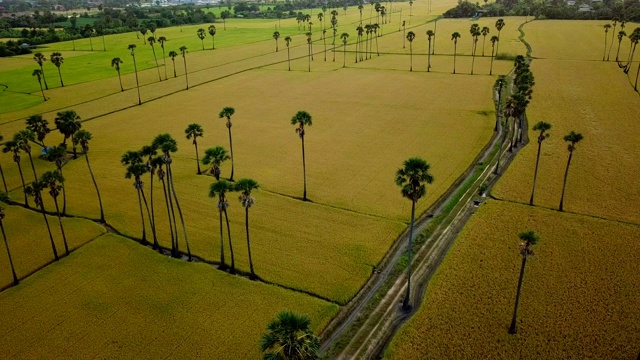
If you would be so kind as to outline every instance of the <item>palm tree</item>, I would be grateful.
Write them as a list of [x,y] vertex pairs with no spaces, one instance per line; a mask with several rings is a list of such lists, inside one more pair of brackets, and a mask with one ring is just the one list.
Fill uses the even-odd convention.
[[411,258],[413,235],[415,216],[415,209],[417,201],[426,194],[426,184],[431,184],[434,178],[429,172],[430,166],[426,161],[417,157],[406,159],[401,167],[396,173],[395,183],[400,187],[402,196],[407,198],[412,201],[412,207],[410,231],[409,242],[407,250],[408,254],[408,278],[407,289],[403,304],[403,309],[408,310],[410,307],[409,302],[411,282]]
[[291,70],[290,65],[290,51],[289,46],[292,40],[293,39],[289,36],[286,36],[284,39],[287,47],[288,59],[288,71],[290,71]]
[[[172,206],[170,208],[170,200],[167,193],[167,188],[165,180],[166,173],[163,168],[164,164],[164,160],[162,156],[155,157],[155,147],[149,146],[148,148],[154,149],[154,157],[150,158],[148,168],[150,169],[151,181],[151,215],[155,226],[155,217],[153,191],[153,178],[156,173],[161,182],[168,216],[168,221],[170,232],[172,251],[175,247],[177,239],[177,229],[175,217]],[[162,254],[162,249],[158,247],[158,251]],[[143,147],[143,152],[145,151],[145,147]],[[174,230],[175,229],[176,233],[174,236]]]
[[473,71],[475,59],[475,55],[477,46],[478,38],[481,34],[480,29],[478,24],[472,24],[470,29],[470,33],[472,38],[472,65],[470,74],[473,75]]
[[160,45],[162,49],[163,57],[163,63],[165,75],[165,80],[167,80],[166,64],[165,47],[164,45],[166,41],[168,41],[166,37],[162,36],[159,36],[157,40]]
[[65,254],[68,255],[69,254],[69,250],[65,233],[61,218],[60,212],[57,199],[60,194],[60,191],[62,187],[61,185],[64,181],[64,179],[60,172],[56,170],[57,171],[49,171],[45,172],[42,176],[41,181],[45,186],[49,188],[49,193],[54,200],[54,202],[56,209],[56,214],[58,219],[61,232],[65,249]]
[[141,98],[140,93],[139,82],[136,63],[135,52],[136,45],[135,44],[132,44],[128,45],[128,50],[130,50],[131,55],[133,59],[136,82],[137,91],[138,95],[139,105],[141,105]]
[[[65,111],[58,112],[54,120],[55,124],[60,132],[64,135],[63,143],[66,147],[67,140],[73,136],[77,131],[81,129],[82,125],[80,116],[73,110],[63,110]],[[76,150],[75,146],[73,147],[74,159],[77,158],[76,154]]]
[[363,32],[364,34],[364,29],[362,25],[359,25],[356,29],[357,33],[356,48],[355,55],[356,53],[356,61],[354,62],[358,63],[358,53],[360,50],[360,61],[362,61],[362,53],[359,47],[361,47],[361,43]]
[[231,129],[232,125],[231,120],[231,116],[235,114],[235,109],[231,107],[224,107],[219,114],[219,118],[226,118],[226,126],[228,130],[230,147],[231,165],[232,163],[231,170],[231,174],[229,178],[230,181],[233,181],[234,171],[234,158],[233,153],[232,136]]
[[453,74],[457,73],[456,72],[456,65],[457,47],[457,41],[461,36],[458,32],[454,32],[453,34],[452,32],[452,38],[451,38],[454,43],[454,61]]
[[147,40],[152,49],[153,54],[159,79],[159,81],[162,81],[156,56],[155,49],[154,45],[156,41],[155,37],[152,36],[147,39]]
[[551,124],[547,123],[543,121],[539,121],[533,128],[534,131],[539,131],[538,140],[537,138],[538,143],[538,147],[533,182],[532,191],[529,204],[532,206],[534,205],[534,195],[537,175],[541,151],[541,146],[543,141],[547,139],[551,135],[546,132],[551,128]]
[[311,36],[312,34],[311,32],[307,32],[306,34],[307,38],[308,50],[308,70],[310,73],[311,69],[312,49],[312,40]]
[[148,31],[147,27],[145,25],[141,25],[139,29],[140,32],[143,36],[143,42],[145,46],[146,44],[146,37],[145,39],[146,34]]
[[306,316],[301,316],[289,311],[283,311],[278,314],[276,318],[269,323],[267,327],[267,331],[262,337],[260,345],[265,359],[287,359],[306,360],[317,359],[320,346],[320,341],[313,333],[310,327],[311,320]]
[[[500,38],[500,34],[502,29],[504,28],[505,24],[504,20],[501,18],[496,21],[495,26],[498,31],[498,41]],[[498,53],[499,45],[499,41],[498,44],[498,46],[496,48],[496,56]]]
[[197,168],[197,174],[200,175],[201,173],[198,151],[197,137],[202,137],[204,132],[200,124],[193,123],[188,126],[185,131],[186,137],[188,139],[193,139],[192,143],[195,147],[196,154]]
[[235,275],[235,269],[234,254],[232,245],[230,229],[227,211],[229,204],[226,198],[226,193],[234,191],[234,186],[229,182],[223,179],[210,185],[209,197],[214,198],[218,196],[217,208],[218,208],[220,216],[220,229],[221,251],[221,264],[218,269],[226,270],[226,265],[224,259],[223,233],[222,222],[223,213],[225,217],[230,250],[231,258],[231,264],[230,273]]
[[[57,169],[63,176],[62,167],[67,154],[66,150],[66,146],[61,144],[62,145],[51,147],[46,151],[46,160],[53,162],[56,166]],[[66,194],[64,182],[62,184],[63,206],[62,214],[66,216]]]
[[29,207],[27,196],[26,187],[24,178],[23,173],[21,169],[21,161],[20,152],[22,149],[21,144],[13,140],[4,142],[3,153],[7,153],[12,152],[13,154],[13,160],[17,165],[18,167],[23,189],[25,204],[25,206]]
[[61,72],[60,68],[64,61],[64,57],[63,59],[61,52],[53,52],[50,57],[50,61],[57,67],[59,74],[60,82],[62,87],[64,87],[64,84],[62,79]]
[[19,282],[12,259],[6,235],[3,224],[3,220],[5,216],[4,208],[0,207],[0,229],[2,232],[3,237],[6,250],[8,256],[9,262],[11,268],[13,279],[13,284],[18,286]]
[[305,126],[312,126],[312,117],[308,112],[304,111],[299,111],[291,118],[291,125],[298,125],[295,130],[295,131],[299,136],[301,140],[302,146],[303,173],[303,182],[304,186],[303,195],[303,201],[308,201],[307,197],[306,174],[306,168],[305,145],[304,139],[306,133]]
[[538,242],[540,238],[531,230],[529,231],[519,233],[519,239],[523,242],[521,242],[519,251],[522,258],[522,263],[519,278],[517,289],[514,311],[511,324],[509,330],[509,334],[516,334],[517,330],[516,328],[517,314],[517,310],[519,302],[521,288],[525,269],[526,263],[528,256],[534,256],[534,251],[530,248]]
[[603,61],[605,61],[606,58],[607,48],[608,33],[612,26],[610,24],[606,24],[604,25],[605,35],[605,40],[603,57]]
[[583,139],[583,135],[580,133],[576,133],[572,130],[568,135],[564,136],[563,140],[569,143],[568,147],[569,155],[567,164],[564,176],[562,192],[559,207],[559,211],[563,211],[563,205],[565,192],[568,173],[572,157],[573,152],[576,148],[576,144]]
[[607,53],[607,61],[609,61],[612,48],[613,44],[613,40],[615,36],[616,32],[617,22],[618,22],[617,18],[613,18],[613,25],[612,36],[612,40],[610,44],[609,49]]
[[216,29],[215,25],[210,25],[208,28],[208,32],[211,36],[212,40],[212,50],[215,49],[215,39],[214,37],[216,33]]
[[405,47],[406,32],[406,28],[405,26],[406,22],[404,21],[402,21],[403,38],[403,50]]
[[198,37],[201,41],[202,46],[202,50],[206,50],[204,48],[204,40],[206,36],[206,32],[205,29],[201,28],[200,27],[197,31],[197,35]]
[[141,193],[143,190],[143,183],[140,177],[149,170],[143,163],[139,153],[130,151],[123,156],[121,161],[124,165],[128,165],[125,176],[126,179],[134,178],[134,187],[136,190],[138,197],[139,207],[142,224],[142,243],[147,244],[146,233],[146,229],[143,210]]
[[623,39],[627,35],[625,31],[622,30],[618,32],[618,37],[617,35],[618,41],[618,45],[616,57],[616,62],[620,61],[619,60],[619,58],[620,46]]
[[189,89],[188,80],[187,64],[186,59],[187,47],[185,46],[181,46],[179,49],[182,55],[184,64],[185,71],[186,89],[187,90]]
[[32,76],[36,76],[40,86],[41,91],[43,98],[44,102],[48,100],[46,99],[42,85],[43,72],[39,69],[35,69],[32,74]]
[[174,51],[170,51],[169,53],[169,57],[171,58],[173,65],[174,78],[176,78],[177,77],[175,65],[175,59],[178,55],[178,53]]
[[357,6],[359,7],[358,8],[360,16],[360,24],[362,24],[362,15],[364,6],[361,4]]
[[38,177],[34,165],[31,150],[30,142],[35,142],[35,133],[28,129],[18,131],[14,136],[14,141],[19,144],[21,150],[27,153],[29,158],[31,167],[33,172],[34,178],[37,182]]
[[346,48],[348,40],[349,34],[345,32],[340,35],[340,37],[343,42],[343,68],[346,67]]
[[[154,200],[153,192],[154,188],[154,176],[160,166],[156,157],[157,153],[157,147],[150,145],[146,145],[138,152],[142,158],[146,157],[145,165],[146,165],[150,174],[150,205],[151,209],[150,213],[147,205],[147,211],[150,221],[154,240],[153,249],[157,250],[162,254],[157,238],[157,230],[155,217]],[[172,241],[172,247],[174,243],[173,230],[171,231]],[[171,216],[168,221],[171,222]],[[145,200],[145,206],[146,204],[146,198]],[[164,181],[163,186],[164,188]],[[165,199],[166,201],[166,194]]]
[[[45,89],[48,90],[48,86],[46,80],[44,72],[43,67],[44,62],[46,62],[46,58],[42,53],[38,52],[36,53],[35,53],[33,58],[38,64],[40,68],[40,75],[41,75],[45,85]],[[35,73],[34,71],[34,75],[35,77]]]
[[486,26],[481,29],[481,33],[483,37],[483,41],[482,56],[483,58],[485,55],[485,49],[486,37],[490,32],[490,31],[489,27],[486,27]]
[[376,45],[376,51],[378,57],[379,55],[378,38],[377,32],[379,28],[380,30],[380,25],[376,23],[372,25],[372,30],[374,37],[375,35]]
[[40,115],[31,115],[26,120],[26,128],[31,131],[35,133],[37,137],[37,139],[43,147],[46,147],[44,140],[47,134],[51,131],[48,126],[48,121]]
[[220,180],[221,171],[220,168],[221,164],[226,160],[231,159],[227,152],[224,148],[220,146],[216,146],[216,147],[205,150],[205,155],[202,160],[202,163],[206,165],[211,165],[210,173],[213,174],[216,180]]
[[42,191],[46,189],[46,185],[42,182],[38,181],[34,181],[34,182],[25,188],[25,195],[33,196],[35,204],[39,207],[43,216],[48,232],[52,249],[54,256],[55,261],[59,261],[59,258],[53,237],[44,206],[44,203],[41,195]]
[[412,43],[415,38],[415,34],[413,31],[409,31],[407,34],[407,40],[409,41],[410,45],[410,71],[412,71]]
[[116,57],[111,60],[111,66],[116,70],[118,74],[121,91],[124,91],[121,78],[120,68],[120,64],[124,63],[123,62],[119,57]]
[[492,68],[494,59],[496,54],[494,51],[494,49],[496,45],[499,41],[499,38],[495,35],[491,37],[490,41],[492,45],[491,66],[490,64],[490,75],[492,75]]
[[[101,197],[101,195],[93,172],[90,163],[88,155],[89,147],[89,142],[92,138],[92,134],[85,130],[78,130],[73,136],[73,141],[74,145],[80,145],[82,152],[85,156],[86,163],[94,185],[97,195],[99,203],[100,209],[100,222],[105,223],[105,219]],[[153,196],[153,194],[150,195]]]
[[431,67],[430,63],[431,51],[431,45],[432,37],[436,36],[433,30],[428,30],[427,29],[426,34],[428,37],[428,64],[427,71],[429,72]]
[[246,179],[240,179],[235,186],[235,190],[240,192],[241,194],[239,198],[240,202],[245,209],[245,226],[247,241],[248,253],[250,265],[250,273],[251,271],[250,279],[254,280],[258,278],[255,274],[253,265],[252,260],[250,243],[249,228],[249,208],[255,203],[255,199],[251,195],[252,190],[259,189],[259,184],[254,180],[244,178]]
[[276,43],[276,52],[278,52],[278,40],[280,37],[280,33],[279,31],[275,31],[272,36],[274,39]]
[[326,29],[323,29],[322,31],[322,35],[324,50],[324,60],[326,63]]

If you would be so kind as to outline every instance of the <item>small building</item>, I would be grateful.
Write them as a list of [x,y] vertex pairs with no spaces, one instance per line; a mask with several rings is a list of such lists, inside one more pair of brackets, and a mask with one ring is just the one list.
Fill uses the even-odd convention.
[[592,9],[590,5],[584,4],[580,4],[578,8],[578,12],[588,12],[592,11]]

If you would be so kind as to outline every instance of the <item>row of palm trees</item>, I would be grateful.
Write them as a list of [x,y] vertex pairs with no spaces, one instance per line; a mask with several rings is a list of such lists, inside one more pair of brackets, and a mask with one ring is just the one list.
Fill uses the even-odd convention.
[[199,28],[196,32],[197,37],[201,40],[202,48],[202,50],[205,50],[204,41],[205,38],[207,33],[211,36],[212,42],[212,50],[216,49],[215,48],[215,36],[217,32],[215,25],[210,25],[206,31],[204,28]]
[[[634,31],[629,34],[628,37],[630,41],[630,45],[629,54],[627,58],[627,61],[623,63],[619,56],[621,42],[626,35],[626,31],[622,30],[618,33],[618,48],[616,56],[616,61],[621,69],[622,68],[624,73],[628,74],[631,69],[631,66],[633,62],[635,52],[637,45],[640,41],[640,27],[634,29]],[[639,64],[636,75],[634,86],[634,90],[638,92],[638,81],[640,73],[640,62]],[[605,48],[606,46],[606,38],[608,30],[611,25],[607,24],[605,26]],[[624,22],[621,22],[621,29],[624,29]]]
[[[44,64],[47,59],[42,53],[38,52],[34,54],[34,59],[38,64],[40,68],[33,70],[32,75],[37,78],[43,99],[44,101],[48,101],[43,90],[49,90],[45,75],[44,70]],[[64,62],[64,58],[60,52],[53,52],[50,56],[50,62],[55,65],[58,71],[61,87],[65,87],[63,81],[61,74],[61,66]]]

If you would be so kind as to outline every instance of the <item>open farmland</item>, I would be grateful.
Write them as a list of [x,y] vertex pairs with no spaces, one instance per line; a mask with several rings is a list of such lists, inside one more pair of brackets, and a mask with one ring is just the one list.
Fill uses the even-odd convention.
[[[455,243],[430,283],[423,306],[397,335],[387,353],[388,359],[429,358],[522,358],[527,359],[550,358],[607,358],[626,359],[636,357],[640,338],[640,296],[636,290],[638,282],[637,261],[640,251],[636,243],[640,233],[640,227],[616,222],[511,203],[490,200],[481,206]],[[518,334],[512,336],[507,332],[511,318],[521,259],[518,253],[518,233],[532,228],[542,239],[535,247],[536,254],[528,261],[522,289],[518,321]]]
[[114,235],[105,235],[75,252],[71,256],[40,271],[17,286],[0,293],[0,350],[5,358],[24,359],[62,357],[67,358],[176,358],[189,359],[210,356],[220,359],[246,359],[259,357],[259,340],[266,325],[280,310],[285,309],[307,314],[312,320],[312,328],[318,332],[337,310],[337,306],[308,296],[265,284],[256,283],[220,272],[205,264],[193,264],[159,256],[152,251],[128,240]]

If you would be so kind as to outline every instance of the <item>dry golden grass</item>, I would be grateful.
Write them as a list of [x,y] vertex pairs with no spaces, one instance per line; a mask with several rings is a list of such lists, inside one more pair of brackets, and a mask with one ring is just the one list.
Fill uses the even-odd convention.
[[[429,285],[423,306],[395,338],[387,354],[389,359],[498,358],[550,359],[587,358],[627,359],[636,357],[640,338],[640,296],[636,290],[640,277],[637,270],[637,260],[640,255],[640,248],[636,245],[640,230],[638,226],[572,214],[568,214],[506,202],[488,201],[477,212],[458,238]],[[518,335],[509,335],[507,330],[510,323],[521,261],[518,251],[518,233],[531,229],[541,236],[541,241],[535,248],[536,255],[528,261],[524,278],[518,317]]]
[[[6,216],[3,221],[15,269],[18,277],[23,278],[54,260],[53,253],[49,237],[42,214],[31,211],[18,206],[8,206],[3,204]],[[87,220],[72,218],[64,218],[63,223],[70,251],[74,250],[104,233],[104,228]],[[0,246],[0,289],[10,285],[13,281],[4,242]],[[49,222],[59,256],[64,256],[64,247],[57,217],[48,215]]]
[[171,358],[192,359],[206,357],[221,359],[246,359],[259,357],[259,340],[267,324],[279,311],[286,309],[311,316],[313,329],[317,332],[322,329],[337,310],[337,306],[305,295],[235,277],[212,269],[209,265],[188,263],[160,256],[129,240],[112,235],[105,235],[75,252],[69,257],[37,273],[18,286],[0,293],[0,335],[0,350],[5,358],[24,359],[57,357],[70,358]]
[[[558,208],[564,172],[568,155],[567,146],[562,137],[572,130],[584,134],[584,140],[578,144],[572,160],[565,198],[565,210],[636,223],[640,222],[640,213],[633,210],[640,199],[640,190],[637,185],[637,175],[640,170],[640,146],[636,140],[640,134],[637,124],[637,111],[640,99],[627,78],[614,62],[602,62],[600,50],[604,49],[602,22],[565,22],[560,27],[558,22],[535,21],[525,26],[525,31],[534,51],[532,54],[551,58],[533,60],[532,67],[536,82],[532,101],[527,112],[530,129],[538,120],[552,123],[551,137],[543,143],[536,192],[535,204],[547,207]],[[494,190],[495,196],[521,202],[529,202],[537,149],[536,134],[531,130],[528,135],[532,141],[516,158]],[[572,41],[572,37],[577,36],[579,31],[582,42]],[[565,58],[574,54],[572,59]]]

